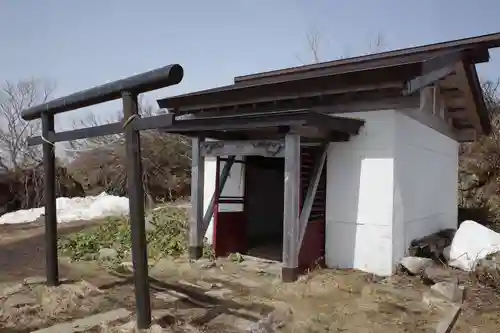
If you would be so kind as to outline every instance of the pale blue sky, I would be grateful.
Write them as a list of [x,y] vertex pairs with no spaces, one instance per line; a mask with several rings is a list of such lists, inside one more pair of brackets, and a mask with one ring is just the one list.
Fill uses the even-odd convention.
[[[231,83],[234,76],[250,73],[299,65],[298,56],[308,60],[306,33],[313,28],[321,34],[320,55],[324,61],[347,55],[354,56],[367,51],[369,43],[381,33],[386,49],[401,48],[500,31],[500,1],[496,0],[413,0],[353,0],[347,1],[329,0],[213,0],[209,1],[119,0],[0,0],[0,80],[19,80],[32,77],[53,79],[57,82],[57,97],[73,92],[172,63],[180,63],[185,69],[185,78],[180,85],[147,94],[147,100]],[[500,77],[500,52],[492,52],[492,63],[480,66],[480,75],[492,78]],[[97,112],[116,111],[121,106],[116,102],[92,109]]]

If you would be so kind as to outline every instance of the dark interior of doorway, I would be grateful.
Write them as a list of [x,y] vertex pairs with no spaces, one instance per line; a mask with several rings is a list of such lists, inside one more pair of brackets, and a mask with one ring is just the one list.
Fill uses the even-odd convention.
[[246,224],[246,234],[247,254],[253,256],[270,260],[282,261],[283,219],[284,195],[284,158],[275,158],[256,156],[247,156],[245,163],[245,211],[247,219]]

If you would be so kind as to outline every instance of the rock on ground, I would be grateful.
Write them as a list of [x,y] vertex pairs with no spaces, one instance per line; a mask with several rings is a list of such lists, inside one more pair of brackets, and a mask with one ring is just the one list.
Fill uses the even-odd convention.
[[473,221],[464,221],[460,226],[456,233],[451,245],[450,256],[450,265],[466,271],[473,271],[478,261],[487,257],[493,253],[500,252],[500,234],[480,224]]
[[99,251],[98,256],[100,260],[112,260],[118,257],[118,253],[115,249],[109,248],[101,248]]
[[414,275],[419,275],[425,268],[429,266],[433,263],[432,259],[419,257],[405,257],[400,261],[400,265],[404,267],[407,271]]
[[437,265],[432,265],[425,268],[422,273],[422,277],[424,280],[424,282],[432,283],[432,284],[440,282],[458,282],[460,278],[461,272],[450,268],[445,266]]
[[443,297],[452,302],[457,303],[461,303],[463,299],[464,295],[464,289],[456,283],[450,282],[439,282],[431,286],[431,291]]
[[457,306],[452,306],[438,324],[436,328],[436,333],[451,333],[454,326],[461,312],[461,308]]

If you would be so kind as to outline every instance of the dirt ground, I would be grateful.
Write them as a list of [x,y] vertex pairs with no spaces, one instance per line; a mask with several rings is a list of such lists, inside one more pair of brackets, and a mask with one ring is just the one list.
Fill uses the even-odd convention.
[[[279,277],[279,265],[273,262],[247,258],[240,263],[226,258],[213,263],[206,261],[191,263],[185,258],[152,261],[150,271],[150,290],[155,322],[169,332],[186,332],[188,327],[194,332],[242,332],[253,323],[269,319],[280,332],[350,332],[365,333],[435,332],[435,327],[444,314],[440,307],[430,307],[421,300],[428,288],[419,278],[401,274],[388,278],[380,278],[357,271],[339,270],[316,270],[292,284],[281,284]],[[44,275],[43,228],[39,223],[0,227],[0,332],[20,333],[114,309],[124,308],[132,312],[130,316],[89,332],[118,332],[131,332],[127,328],[134,319],[134,287],[129,264],[107,269],[95,262],[72,263],[65,259],[61,260],[61,275],[67,278],[67,282],[59,287],[49,288],[40,283],[18,283],[25,278]],[[500,301],[491,291],[472,285],[462,306],[463,311],[453,332],[468,333],[473,332],[490,333],[497,332],[500,325]],[[75,232],[89,224],[79,222],[61,226],[60,233]],[[5,290],[12,290],[13,286],[18,289],[6,296]]]
[[[42,222],[38,221],[32,223],[14,224],[0,224],[0,282],[15,281],[32,276],[41,276],[45,275],[44,266],[45,259],[44,240],[44,227]],[[62,235],[79,231],[94,225],[99,221],[76,221],[69,223],[59,224],[58,233]],[[60,272],[63,277],[70,273],[64,264],[60,266]]]

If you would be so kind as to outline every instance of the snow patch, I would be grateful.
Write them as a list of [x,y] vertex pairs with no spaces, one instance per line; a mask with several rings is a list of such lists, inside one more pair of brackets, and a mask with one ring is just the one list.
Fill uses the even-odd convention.
[[[59,223],[64,223],[79,220],[89,220],[113,216],[120,216],[129,214],[129,198],[110,195],[104,192],[97,196],[78,197],[72,198],[61,197],[56,199],[57,213],[57,219]],[[0,224],[14,224],[32,222],[39,218],[44,212],[44,207],[15,211],[0,216]]]
[[478,260],[483,259],[488,255],[493,253],[500,252],[500,234],[495,232],[488,228],[474,221],[469,220],[461,223],[452,241],[450,252],[450,260],[449,265],[466,271],[471,271],[475,269],[475,266]]

